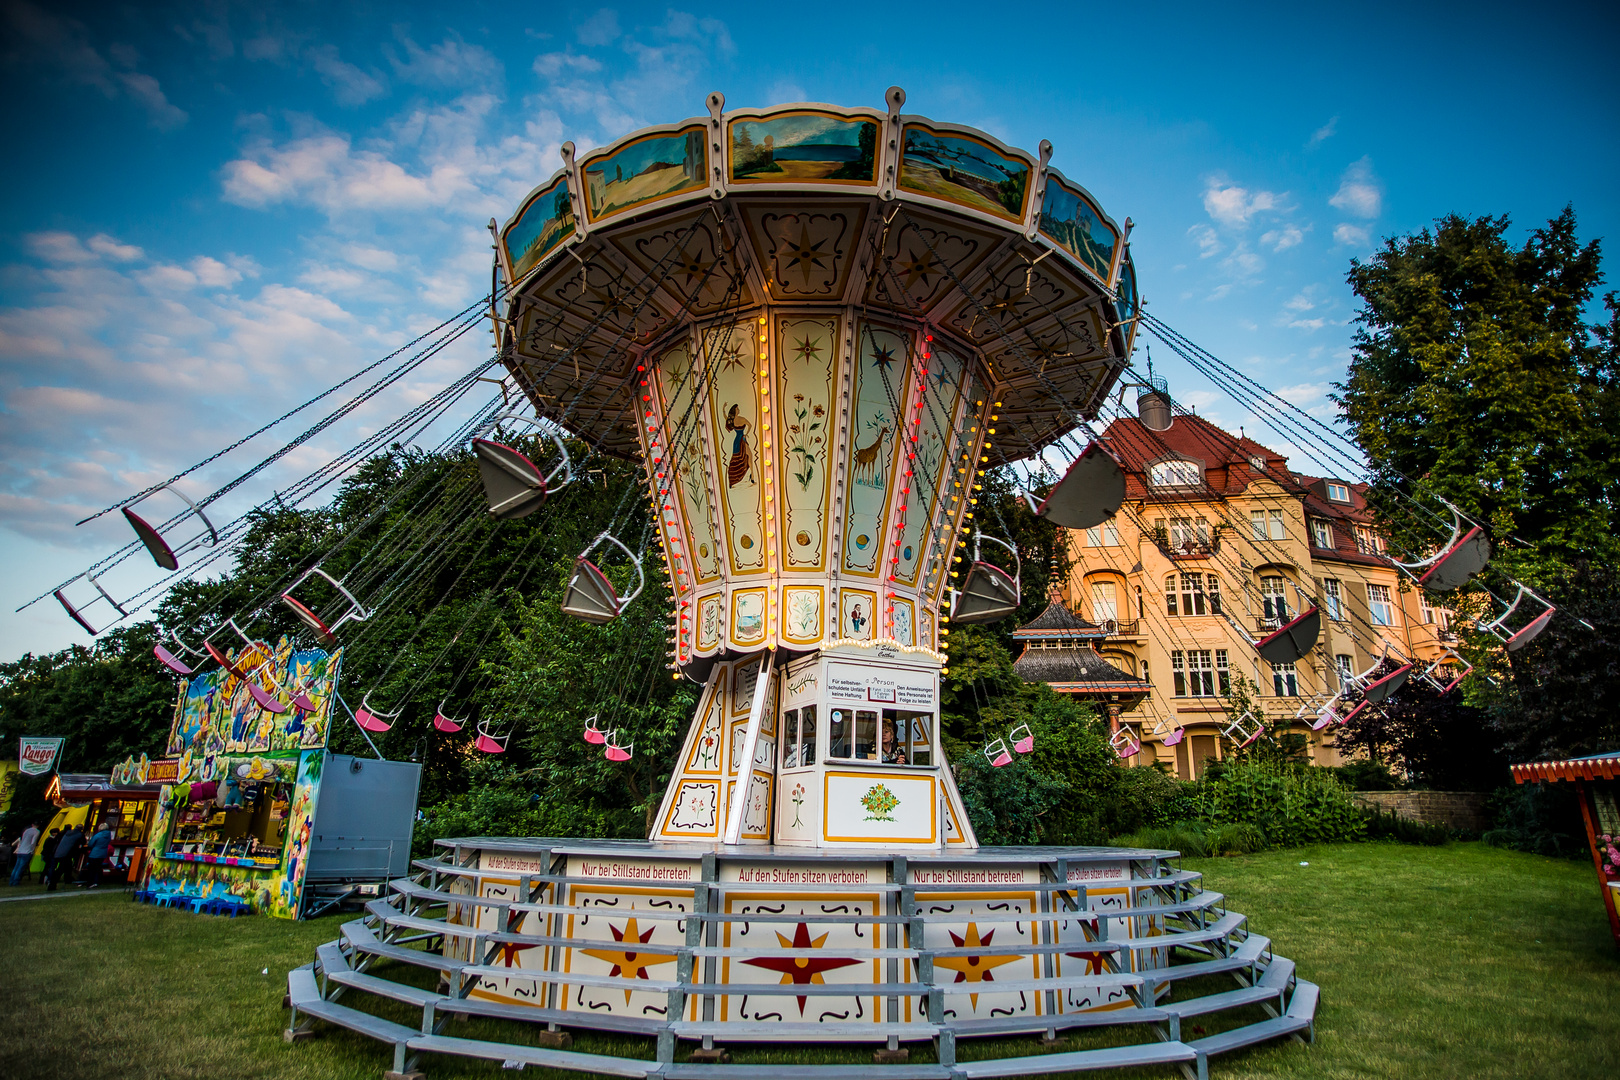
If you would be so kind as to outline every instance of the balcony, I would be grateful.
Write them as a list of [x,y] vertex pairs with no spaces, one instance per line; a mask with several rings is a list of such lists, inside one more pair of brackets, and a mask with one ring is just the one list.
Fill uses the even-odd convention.
[[1218,554],[1221,548],[1220,537],[1218,532],[1211,537],[1168,534],[1160,531],[1156,531],[1150,535],[1155,545],[1166,558],[1176,561],[1206,559]]
[[1125,620],[1105,619],[1100,621],[1099,625],[1108,638],[1134,638],[1139,636],[1139,620]]

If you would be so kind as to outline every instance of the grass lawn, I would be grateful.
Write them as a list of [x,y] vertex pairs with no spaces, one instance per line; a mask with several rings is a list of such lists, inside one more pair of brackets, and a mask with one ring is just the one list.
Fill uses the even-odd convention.
[[[1310,979],[1322,985],[1317,1045],[1277,1044],[1213,1060],[1215,1077],[1620,1077],[1620,956],[1612,942],[1590,866],[1464,844],[1433,848],[1361,843],[1188,862]],[[134,905],[124,893],[103,896],[0,904],[0,933],[8,950],[0,990],[0,1077],[158,1080],[379,1077],[392,1055],[380,1044],[318,1024],[319,1037],[294,1045],[283,1044],[285,972],[311,959],[315,944],[337,937],[338,916],[304,924],[262,918],[220,919]],[[429,1056],[423,1065],[433,1080],[497,1075],[497,1064]],[[835,1053],[785,1049],[736,1053],[737,1061],[833,1060]],[[486,1030],[476,1020],[449,1032],[477,1037]],[[607,1042],[581,1035],[578,1049],[607,1049]],[[1120,1075],[1174,1075],[1168,1069]],[[870,1060],[853,1050],[843,1061]]]

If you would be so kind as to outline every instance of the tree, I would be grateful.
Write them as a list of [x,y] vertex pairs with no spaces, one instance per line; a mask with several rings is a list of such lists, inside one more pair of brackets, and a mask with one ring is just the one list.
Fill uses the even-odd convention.
[[1436,540],[1433,522],[1402,508],[1400,495],[1416,493],[1408,477],[1487,524],[1496,543],[1498,565],[1520,579],[1545,586],[1565,575],[1576,559],[1620,560],[1620,391],[1620,334],[1614,294],[1606,296],[1607,324],[1589,325],[1585,314],[1602,279],[1599,242],[1578,243],[1574,210],[1567,208],[1515,250],[1506,239],[1509,218],[1448,216],[1417,235],[1391,239],[1369,261],[1353,260],[1347,280],[1362,303],[1349,375],[1336,396],[1369,463],[1373,503],[1397,548],[1421,552]]
[[1412,679],[1383,706],[1366,708],[1333,732],[1335,747],[1346,756],[1359,753],[1397,768],[1413,784],[1437,790],[1487,791],[1509,782],[1506,757],[1499,751],[1500,732],[1492,726],[1487,710],[1468,704],[1458,690],[1443,696],[1433,687]]

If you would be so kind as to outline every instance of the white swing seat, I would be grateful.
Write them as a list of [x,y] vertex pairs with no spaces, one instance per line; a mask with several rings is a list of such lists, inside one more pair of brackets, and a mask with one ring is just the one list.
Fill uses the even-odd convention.
[[1264,734],[1265,728],[1264,722],[1255,718],[1252,712],[1247,712],[1237,718],[1223,730],[1223,735],[1237,744],[1240,749],[1250,746]]
[[1475,525],[1445,551],[1418,579],[1418,583],[1429,591],[1438,593],[1452,591],[1465,585],[1471,577],[1483,569],[1490,560],[1491,546],[1482,528]]
[[1141,742],[1129,725],[1122,724],[1119,729],[1110,736],[1109,743],[1120,760],[1128,760],[1141,752]]
[[[1541,634],[1558,610],[1554,605],[1523,584],[1515,582],[1518,588],[1514,598],[1497,618],[1481,625],[1480,629],[1492,634],[1504,642],[1506,649],[1511,652],[1520,650]],[[1542,606],[1544,610],[1515,630],[1508,626],[1508,621],[1527,598]]]
[[1364,702],[1371,704],[1380,704],[1387,700],[1405,684],[1414,665],[1407,662],[1369,684],[1363,692]]
[[1019,754],[1030,754],[1034,748],[1034,736],[1032,731],[1026,723],[1015,728],[1008,735],[1013,741],[1013,750]]
[[519,519],[532,514],[543,506],[549,493],[545,477],[528,457],[514,448],[485,439],[473,439],[472,446],[478,458],[480,474],[492,515],[503,520]]
[[1003,739],[997,739],[985,747],[983,751],[986,758],[993,767],[1003,767],[1011,763],[1013,759]]
[[[157,564],[164,570],[174,571],[179,569],[178,557],[171,546],[156,528],[128,507],[122,507],[121,511]],[[158,490],[168,490],[186,503],[190,511],[197,516],[206,529],[210,546],[218,544],[220,539],[218,532],[197,504],[173,486],[164,483]],[[200,535],[188,543],[201,539]]]
[[1273,664],[1295,663],[1315,648],[1321,633],[1321,610],[1314,605],[1272,633],[1254,643],[1254,647],[1261,658]]
[[599,721],[597,715],[593,715],[585,721],[583,732],[584,741],[593,745],[603,745],[606,741],[607,733],[598,726]]
[[1095,527],[1112,518],[1122,505],[1126,495],[1126,482],[1124,473],[1115,457],[1098,442],[1092,441],[1071,463],[1063,476],[1035,510],[1036,515],[1066,528],[1082,529]]
[[617,733],[615,729],[607,734],[604,747],[604,755],[609,761],[620,762],[628,761],[632,758],[634,743],[622,744],[616,743]]
[[488,733],[487,722],[479,725],[477,736],[474,741],[474,747],[483,753],[497,754],[504,753],[511,734],[500,736],[493,736]]
[[971,565],[961,590],[955,594],[951,616],[953,622],[972,624],[995,622],[1015,612],[1020,602],[1019,581],[997,566],[982,561]]
[[157,660],[176,674],[183,676],[188,676],[194,673],[194,669],[187,665],[178,657],[162,645],[156,645],[153,651]]
[[[329,648],[336,644],[335,631],[347,621],[365,622],[371,615],[340,580],[327,573],[317,565],[304,572],[281,596],[282,602]],[[312,608],[295,597],[293,593],[311,576],[319,576],[332,585],[350,605],[349,610],[330,624],[318,616]]]

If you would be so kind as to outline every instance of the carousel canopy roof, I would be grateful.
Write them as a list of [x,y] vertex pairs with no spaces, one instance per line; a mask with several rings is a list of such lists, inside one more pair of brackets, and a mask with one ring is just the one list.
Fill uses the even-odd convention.
[[508,367],[541,413],[608,454],[633,458],[638,451],[633,415],[639,358],[707,322],[719,322],[767,305],[846,308],[943,335],[986,365],[1000,408],[995,454],[1004,460],[1025,457],[1096,412],[1129,354],[1138,301],[1126,234],[1086,190],[1049,166],[1050,143],[1033,153],[1007,146],[982,131],[900,113],[906,95],[893,87],[885,110],[802,104],[725,112],[723,95],[709,95],[709,115],[631,133],[609,146],[578,155],[565,143],[563,169],[533,191],[498,232],[497,271],[514,286],[497,318]]

